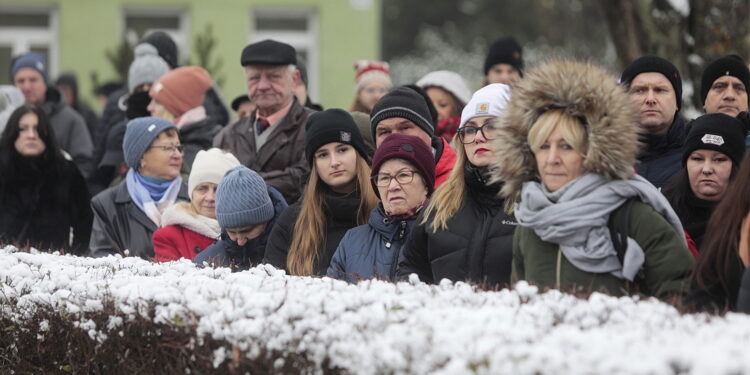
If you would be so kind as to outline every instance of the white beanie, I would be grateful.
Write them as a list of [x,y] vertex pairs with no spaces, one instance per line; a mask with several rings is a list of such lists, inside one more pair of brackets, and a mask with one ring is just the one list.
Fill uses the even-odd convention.
[[511,96],[511,87],[507,85],[497,83],[495,84],[490,84],[476,91],[464,108],[462,112],[459,128],[463,127],[467,122],[473,118],[486,116],[499,117],[503,112]]
[[227,171],[241,164],[233,154],[221,150],[217,148],[212,148],[206,151],[202,150],[198,152],[194,160],[188,180],[188,192],[191,197],[194,189],[199,184],[208,182],[218,184]]
[[444,70],[439,71],[434,71],[429,73],[417,81],[416,85],[423,89],[430,87],[439,87],[451,93],[464,105],[471,99],[471,92],[464,80],[459,74],[452,71]]

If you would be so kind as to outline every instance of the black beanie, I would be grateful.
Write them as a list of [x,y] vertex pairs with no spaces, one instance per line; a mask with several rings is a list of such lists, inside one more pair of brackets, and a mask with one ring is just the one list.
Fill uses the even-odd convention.
[[336,142],[345,143],[353,146],[362,158],[369,161],[364,141],[355,122],[349,113],[341,109],[333,109],[317,112],[309,116],[306,123],[305,146],[305,155],[308,162],[312,167],[314,153],[319,148],[329,143]]
[[425,90],[415,84],[408,84],[403,87],[407,87],[417,92],[424,98],[431,116],[432,121],[435,125],[438,121],[438,116],[436,108],[427,94]]
[[432,137],[434,134],[434,124],[426,100],[416,91],[407,87],[401,86],[395,88],[379,99],[372,109],[370,118],[372,135],[374,140],[376,140],[376,128],[378,123],[386,119],[397,117],[403,118],[412,122],[423,130]]
[[740,120],[722,113],[715,113],[700,116],[691,123],[691,127],[686,139],[682,161],[684,167],[688,158],[693,151],[700,149],[705,149],[718,151],[728,156],[736,167],[742,161],[745,151],[745,133],[744,125]]
[[521,77],[523,76],[523,70],[524,66],[522,52],[522,48],[518,42],[512,37],[503,37],[492,43],[489,49],[484,65],[484,74],[486,75],[493,65],[502,63],[511,65],[518,70]]
[[750,104],[750,76],[750,72],[744,60],[739,55],[727,55],[712,62],[707,66],[703,72],[701,82],[701,102],[705,104],[706,97],[715,80],[722,76],[732,76],[737,78],[745,84],[745,89],[748,94],[748,100]]
[[148,35],[143,41],[143,42],[154,46],[157,50],[160,57],[169,64],[171,69],[179,68],[178,61],[178,52],[176,44],[172,38],[169,35],[162,31],[157,31]]
[[652,55],[647,55],[639,58],[630,63],[623,71],[619,82],[629,87],[633,79],[639,74],[647,72],[653,72],[660,73],[666,77],[670,82],[675,92],[677,104],[677,110],[680,110],[682,102],[682,83],[680,74],[677,68],[669,61],[660,57]]

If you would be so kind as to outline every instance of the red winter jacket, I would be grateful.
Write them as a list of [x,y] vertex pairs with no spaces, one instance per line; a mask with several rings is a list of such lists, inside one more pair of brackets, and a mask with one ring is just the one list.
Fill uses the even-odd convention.
[[176,260],[183,258],[192,260],[199,253],[214,243],[221,233],[217,220],[202,216],[194,216],[190,211],[188,202],[181,202],[167,209],[162,216],[162,223],[163,227],[154,232],[153,237],[155,260],[163,262]]
[[[449,178],[457,158],[455,151],[444,138],[434,138],[442,143],[442,151],[439,144],[435,148],[437,151],[436,155],[440,155],[435,167],[435,184],[434,188],[436,189]],[[435,144],[433,139],[433,145]]]

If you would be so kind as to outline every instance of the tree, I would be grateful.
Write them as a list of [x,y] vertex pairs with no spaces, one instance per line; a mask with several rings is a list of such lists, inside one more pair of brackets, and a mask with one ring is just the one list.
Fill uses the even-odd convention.
[[223,65],[223,58],[217,57],[214,61],[213,57],[218,41],[213,32],[212,24],[208,23],[206,26],[203,33],[196,36],[194,47],[194,56],[197,60],[196,64],[207,70],[216,84],[221,87],[225,81],[225,77],[219,73]]
[[682,73],[686,88],[686,94],[692,93],[692,103],[697,108],[701,108],[700,97],[700,89],[701,75],[705,67],[711,61],[726,54],[736,54],[744,58],[749,57],[750,47],[750,24],[747,19],[750,9],[750,1],[718,0],[623,0],[597,2],[602,8],[620,63],[624,66],[636,58],[645,54],[656,54],[673,62]]
[[114,50],[109,50],[105,51],[106,58],[111,65],[117,76],[117,79],[121,82],[127,82],[129,68],[134,58],[134,46],[123,37],[118,45],[116,46]]

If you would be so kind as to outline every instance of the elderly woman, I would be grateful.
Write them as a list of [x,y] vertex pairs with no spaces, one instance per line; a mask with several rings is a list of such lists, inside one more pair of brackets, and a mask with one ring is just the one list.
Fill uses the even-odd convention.
[[494,120],[502,114],[510,95],[510,87],[503,84],[491,84],[477,91],[463,110],[456,145],[457,160],[449,178],[436,192],[409,238],[404,248],[404,259],[399,266],[398,274],[402,279],[415,272],[422,281],[433,283],[445,278],[455,281],[470,281],[484,284],[489,287],[509,285],[512,259],[512,240],[515,224],[513,217],[503,212],[503,202],[497,196],[501,184],[489,184],[490,164],[494,154],[494,147],[490,141],[495,138]]
[[153,234],[155,261],[170,261],[182,258],[193,259],[199,253],[218,240],[221,234],[221,229],[216,217],[216,193],[218,184],[226,172],[241,164],[231,153],[226,153],[216,148],[212,148],[207,151],[200,150],[195,158],[188,181],[188,190],[190,194],[190,202],[180,202],[168,208],[162,216],[162,227]]
[[103,191],[94,197],[91,202],[94,213],[94,220],[91,238],[90,249],[92,256],[104,256],[129,250],[129,254],[149,259],[154,257],[152,238],[153,234],[161,225],[161,218],[164,211],[179,200],[188,201],[187,190],[180,176],[180,169],[183,161],[182,148],[175,125],[167,120],[151,117],[142,117],[130,121],[127,126],[123,141],[123,151],[125,160],[129,168],[125,180],[118,185]]
[[90,236],[92,215],[89,205],[89,194],[83,177],[74,163],[67,159],[58,145],[48,117],[41,107],[34,105],[23,105],[12,112],[0,139],[0,230],[0,244],[12,243],[18,246],[31,246],[44,250],[61,250],[77,254],[85,253]]
[[633,173],[638,144],[632,109],[626,96],[609,73],[594,65],[567,61],[551,61],[538,67],[518,83],[497,131],[495,146],[496,179],[505,182],[501,192],[506,199],[521,196],[514,213],[518,222],[513,245],[513,280],[525,280],[543,287],[584,293],[602,290],[615,295],[634,293],[664,297],[683,293],[693,266],[693,258],[688,250],[679,220],[667,201],[649,182]]
[[730,182],[733,178],[745,152],[744,139],[745,133],[743,124],[735,118],[721,113],[703,115],[692,122],[685,144],[683,154],[683,170],[673,184],[667,188],[664,192],[681,221],[687,233],[697,246],[700,252],[707,223],[715,207],[724,197]]
[[393,134],[388,136],[374,154],[371,179],[376,193],[382,202],[371,212],[368,224],[362,225],[347,231],[334,254],[327,272],[327,276],[354,281],[374,278],[390,280],[395,279],[401,249],[421,209],[425,206],[434,186],[434,158],[429,147],[416,136]]

